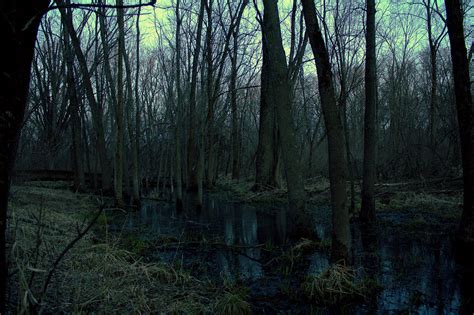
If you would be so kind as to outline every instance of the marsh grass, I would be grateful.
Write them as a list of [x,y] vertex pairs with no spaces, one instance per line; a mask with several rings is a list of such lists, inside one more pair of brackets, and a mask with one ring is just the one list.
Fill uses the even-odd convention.
[[[217,183],[216,189],[221,192],[224,191],[228,193],[230,198],[235,199],[240,202],[253,203],[282,204],[287,203],[287,189],[284,183],[282,187],[261,187],[257,190],[255,190],[255,182],[251,179],[233,180],[229,177],[221,177]],[[325,203],[329,202],[329,181],[321,176],[316,178],[308,179],[305,184],[305,190],[308,197],[307,201],[310,203]]]
[[251,309],[250,304],[243,299],[241,295],[229,292],[226,292],[222,297],[217,300],[215,307],[216,314],[240,315],[253,314]]
[[358,279],[356,275],[357,271],[345,265],[337,264],[333,264],[326,270],[319,274],[308,275],[302,285],[303,291],[309,300],[315,304],[320,305],[330,306],[338,304],[347,304],[353,302],[364,301],[378,291],[379,287],[375,281],[369,278]]
[[407,191],[403,192],[393,192],[386,203],[382,203],[379,197],[377,201],[377,208],[381,211],[393,211],[393,210],[410,212],[411,211],[415,211],[419,213],[427,213],[434,214],[441,217],[449,219],[456,219],[460,217],[462,208],[460,206],[462,202],[462,193],[450,194],[437,194],[420,191]]
[[[136,253],[142,251],[142,244],[136,244],[135,249],[125,250],[121,238],[102,236],[98,239],[95,233],[89,232],[64,256],[54,273],[47,291],[43,292],[44,283],[54,261],[67,245],[90,220],[91,213],[96,213],[97,206],[96,197],[48,187],[29,186],[13,186],[9,216],[8,239],[10,256],[9,311],[17,313],[42,312],[51,313],[166,313],[177,314],[218,313],[221,309],[246,312],[251,308],[242,297],[238,300],[227,291],[217,285],[196,279],[179,267],[160,262],[147,263]],[[106,217],[96,223],[106,225]]]

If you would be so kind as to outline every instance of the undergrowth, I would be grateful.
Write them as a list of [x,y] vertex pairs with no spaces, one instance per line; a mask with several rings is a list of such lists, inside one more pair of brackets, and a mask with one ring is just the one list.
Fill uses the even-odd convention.
[[[64,249],[88,223],[91,213],[97,213],[97,203],[95,197],[47,187],[15,186],[12,191],[8,230],[8,242],[10,254],[9,312],[22,313],[38,312],[55,313],[136,313],[211,314],[220,313],[247,314],[251,313],[250,305],[245,301],[245,297],[214,284],[198,280],[182,269],[165,263],[146,263],[138,253],[142,250],[143,244],[135,244],[130,251],[124,249],[122,240],[108,237],[98,239],[94,233],[89,232],[66,253],[53,274],[48,289],[44,291],[44,284],[51,270],[53,263]],[[97,224],[106,224],[102,218]]]
[[302,285],[303,291],[310,301],[318,305],[330,306],[340,304],[347,304],[353,302],[366,301],[378,291],[380,287],[372,278],[366,278],[358,279],[356,275],[356,270],[347,266],[339,264],[333,264],[326,270],[319,274],[314,274],[308,275]]

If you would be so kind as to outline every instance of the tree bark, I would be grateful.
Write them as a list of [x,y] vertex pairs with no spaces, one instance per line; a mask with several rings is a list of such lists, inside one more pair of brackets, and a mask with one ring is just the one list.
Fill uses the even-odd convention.
[[180,80],[181,72],[180,66],[181,56],[181,43],[180,39],[181,33],[181,22],[182,22],[180,14],[180,0],[177,0],[176,5],[176,66],[176,86],[177,96],[176,109],[175,142],[175,157],[176,179],[176,207],[178,210],[182,209],[183,205],[182,185],[181,144],[181,137],[182,115],[182,105],[181,78]]
[[0,119],[0,243],[0,313],[5,314],[8,275],[8,265],[6,251],[6,238],[7,214],[11,172],[13,168],[26,106],[29,87],[31,65],[34,53],[34,48],[38,29],[42,16],[49,5],[49,1],[41,0],[28,0],[20,2],[10,0],[0,1],[0,37],[4,46],[4,56],[0,61]]
[[278,176],[277,172],[279,160],[278,148],[279,144],[278,137],[278,128],[275,108],[270,100],[273,87],[269,84],[269,77],[272,75],[269,68],[269,54],[267,45],[263,39],[263,32],[262,34],[262,62],[261,77],[260,100],[259,131],[259,138],[256,156],[256,169],[255,190],[269,189],[267,187],[279,187]]
[[[123,68],[124,42],[125,38],[124,29],[124,24],[123,9],[117,9],[118,35],[118,53],[117,60],[118,58],[117,75],[117,101],[115,110],[116,118],[116,136],[115,159],[115,180],[114,182],[115,200],[117,207],[122,208],[124,207],[123,191],[124,159],[124,113]],[[123,0],[116,0],[117,6],[123,6]]]
[[192,69],[190,89],[189,110],[189,127],[187,159],[188,172],[187,189],[189,191],[196,191],[198,186],[197,179],[197,167],[199,150],[196,139],[200,136],[198,132],[196,136],[197,125],[196,124],[196,105],[197,101],[196,99],[197,79],[199,59],[201,48],[202,27],[204,14],[205,0],[201,0],[198,18],[197,31],[196,46],[194,51]]
[[[123,45],[122,50],[123,54],[122,58],[125,66],[126,74],[127,102],[126,100],[127,107],[125,108],[128,132],[131,151],[132,169],[131,180],[132,178],[132,200],[135,205],[139,205],[140,201],[140,187],[139,172],[138,157],[139,135],[139,101],[137,89],[135,91],[135,99],[134,97],[132,77],[132,71],[130,63],[130,59],[126,51],[125,42],[123,41],[120,43]],[[137,67],[138,67],[140,61],[137,61]],[[131,115],[134,113],[135,108],[135,115]],[[137,59],[139,55],[137,52]],[[137,68],[137,74],[139,69]]]
[[451,56],[453,67],[454,84],[457,114],[459,127],[463,173],[463,185],[464,189],[463,200],[463,210],[461,222],[458,233],[458,239],[464,244],[470,247],[474,247],[474,213],[473,209],[474,187],[474,134],[472,100],[469,71],[469,62],[467,58],[467,50],[465,44],[463,24],[463,14],[460,0],[445,0],[446,8],[448,33],[451,46]]
[[67,66],[67,85],[70,110],[72,125],[72,139],[74,174],[74,189],[77,191],[81,190],[85,188],[85,179],[83,159],[83,152],[82,129],[81,121],[79,116],[80,108],[79,99],[77,96],[77,88],[74,79],[74,70],[73,55],[68,44],[68,40],[66,38],[67,34],[65,34],[65,54]]
[[262,28],[263,38],[263,44],[269,57],[266,60],[268,68],[266,74],[267,84],[273,88],[268,92],[269,104],[274,104],[276,110],[282,148],[282,153],[287,184],[290,213],[292,224],[289,232],[290,236],[295,238],[302,237],[314,238],[314,232],[312,224],[312,219],[305,206],[306,198],[306,194],[304,189],[302,173],[298,155],[298,147],[296,133],[293,124],[293,120],[290,95],[290,87],[288,75],[288,68],[284,48],[283,48],[277,2],[273,0],[263,0],[264,12]]
[[309,38],[315,60],[318,76],[318,81],[319,91],[328,141],[328,152],[330,184],[332,211],[332,225],[333,223],[331,259],[334,263],[342,260],[348,262],[351,245],[351,239],[346,191],[347,165],[345,147],[345,139],[341,111],[337,106],[333,84],[333,76],[329,60],[329,57],[317,18],[314,0],[302,0],[304,17]]
[[214,95],[214,89],[213,78],[214,74],[213,53],[213,46],[212,35],[213,29],[212,12],[213,0],[208,0],[206,7],[207,17],[206,47],[207,85],[207,106],[206,133],[206,148],[207,166],[205,175],[206,187],[211,188],[214,186],[216,157],[215,150],[215,143],[216,141],[215,136],[214,123],[215,117],[214,108],[215,102],[213,97]]
[[231,133],[232,159],[232,179],[239,179],[240,175],[239,151],[239,137],[238,118],[237,95],[237,65],[238,39],[239,27],[236,27],[233,33],[233,48],[231,58],[231,68],[230,91],[231,113],[231,121],[232,129]]
[[363,179],[361,195],[361,208],[360,217],[363,222],[372,223],[376,220],[375,207],[375,193],[374,188],[376,177],[376,94],[376,73],[375,20],[375,0],[366,0],[366,6],[367,21],[366,24],[366,55],[365,78],[365,105],[364,128],[364,148],[363,171]]
[[[138,14],[136,18],[136,64],[135,87],[135,136],[132,141],[133,159],[132,163],[133,167],[133,196],[135,204],[140,204],[140,196],[141,178],[141,174],[139,165],[140,143],[140,133],[141,129],[140,116],[140,107],[141,107],[139,95],[139,85],[140,63],[140,22],[141,6],[138,9]],[[139,0],[140,5],[142,0]]]
[[[66,11],[63,7],[58,10],[60,10],[62,22],[70,36],[72,46],[76,56],[83,79],[83,83],[91,111],[94,128],[96,134],[97,148],[102,171],[102,188],[106,191],[110,191],[111,187],[111,172],[106,150],[105,135],[103,123],[103,113],[95,97],[92,85],[90,72],[87,66],[86,60],[81,48],[79,39],[72,23],[72,15]],[[64,6],[65,4],[63,0],[56,0],[59,5]]]
[[436,125],[435,121],[437,106],[437,65],[436,67],[437,59],[437,42],[433,37],[432,22],[431,4],[430,0],[427,0],[425,4],[427,26],[428,38],[429,43],[430,61],[430,84],[431,82],[430,91],[430,111],[429,126],[430,144],[431,150],[435,150],[436,134]]

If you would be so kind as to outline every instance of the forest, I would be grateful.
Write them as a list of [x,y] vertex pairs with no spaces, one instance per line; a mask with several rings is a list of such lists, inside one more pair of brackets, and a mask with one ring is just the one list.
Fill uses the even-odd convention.
[[474,314],[474,118],[472,95],[474,36],[474,9],[470,0],[53,0],[2,0],[0,7],[0,36],[4,46],[0,67],[0,314],[46,313],[279,314]]

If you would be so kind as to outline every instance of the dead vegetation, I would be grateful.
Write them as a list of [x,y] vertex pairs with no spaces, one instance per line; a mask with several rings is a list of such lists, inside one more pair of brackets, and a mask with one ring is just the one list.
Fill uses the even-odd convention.
[[108,237],[98,240],[93,233],[87,233],[65,253],[58,263],[52,275],[50,284],[45,291],[45,284],[55,262],[64,250],[78,235],[90,221],[90,217],[97,207],[94,197],[62,190],[35,186],[15,186],[13,191],[8,232],[10,255],[10,276],[9,311],[17,313],[42,312],[51,313],[120,313],[174,313],[178,314],[217,313],[250,314],[250,307],[243,297],[235,295],[213,283],[205,282],[197,279],[181,268],[164,263],[147,263],[139,256],[122,248],[119,239]]
[[319,274],[308,275],[302,285],[303,290],[310,301],[318,305],[325,305],[329,306],[339,304],[346,304],[351,302],[368,300],[370,296],[377,292],[378,288],[378,284],[373,280],[368,278],[358,279],[356,275],[356,270],[344,265],[338,264],[333,264],[326,270]]
[[[85,235],[66,253],[54,272],[46,293],[43,288],[54,262],[67,245],[86,227],[97,207],[98,201],[96,196],[74,193],[65,189],[63,184],[37,183],[33,185],[13,186],[11,198],[11,210],[9,214],[10,282],[9,308],[12,312],[23,313],[38,311],[50,313],[64,312],[131,313],[171,313],[186,314],[205,313],[228,314],[250,314],[252,310],[246,295],[219,284],[197,279],[181,267],[159,262],[151,263],[145,262],[140,254],[146,246],[123,238],[110,237],[101,229],[99,234],[90,233]],[[335,265],[320,274],[307,276],[300,288],[310,301],[318,305],[329,305],[365,300],[379,288],[371,279],[358,277],[356,270],[340,265]],[[435,194],[405,189],[400,186],[390,197],[390,203],[378,203],[379,211],[392,210],[410,214],[412,224],[432,224],[428,221],[434,214],[444,218],[455,218],[460,215],[459,202],[460,196],[456,194]],[[303,239],[277,257],[267,261],[260,261],[264,265],[274,265],[287,276],[293,275],[299,267],[298,262],[306,251],[325,250],[330,246],[329,240],[311,241]],[[198,239],[188,239],[186,245],[209,248],[220,248],[225,245],[220,241],[211,242]],[[160,240],[152,246],[154,250],[165,247],[184,246],[180,241],[172,238]],[[324,195],[326,182],[316,182],[306,186],[307,191],[313,191],[315,195]],[[245,182],[232,188],[248,198],[247,191],[249,184]],[[107,219],[100,216],[96,225],[106,227]],[[254,201],[265,195],[254,195],[250,200]],[[225,249],[242,252],[242,248],[229,248]],[[265,198],[273,198],[270,192]],[[128,241],[132,246],[124,246]]]

